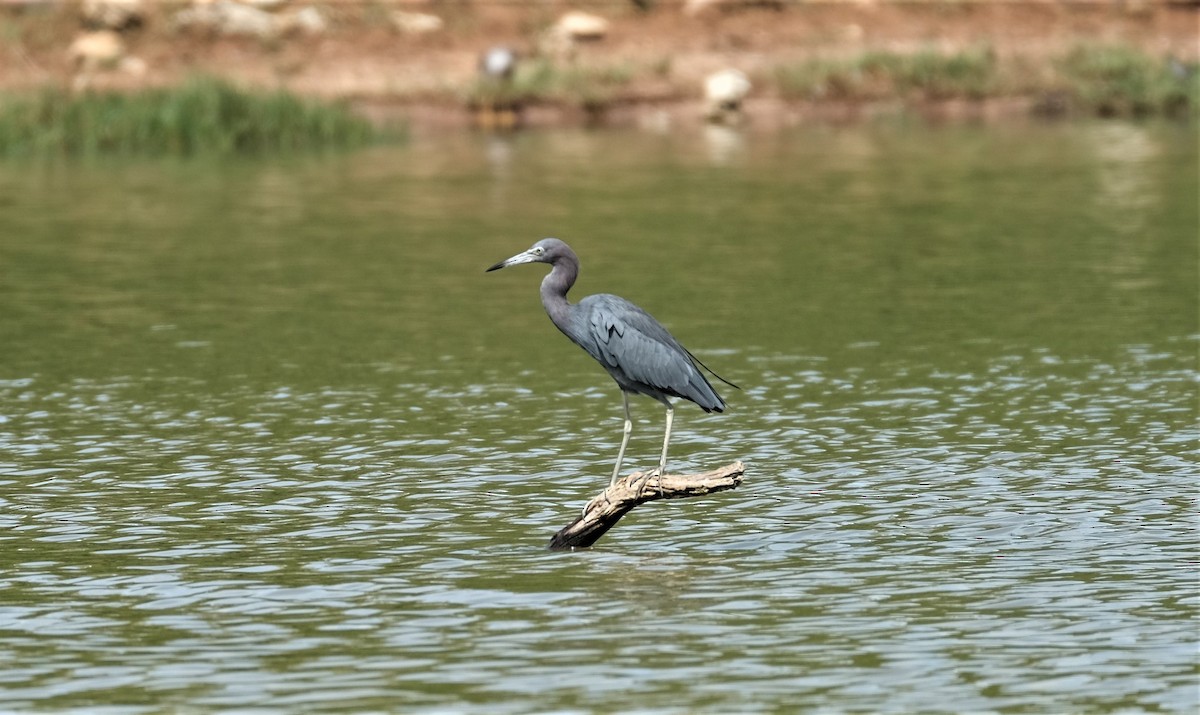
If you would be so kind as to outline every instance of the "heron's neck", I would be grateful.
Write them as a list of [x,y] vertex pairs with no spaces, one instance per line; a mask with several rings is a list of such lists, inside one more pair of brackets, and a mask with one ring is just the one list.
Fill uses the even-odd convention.
[[567,293],[573,285],[578,275],[578,266],[576,262],[567,260],[556,262],[551,271],[542,281],[540,291],[543,306],[553,322],[560,327],[567,321],[570,305],[566,297]]

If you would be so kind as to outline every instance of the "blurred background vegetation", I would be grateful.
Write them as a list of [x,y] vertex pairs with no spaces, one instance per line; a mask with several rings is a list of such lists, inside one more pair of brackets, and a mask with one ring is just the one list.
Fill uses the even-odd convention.
[[[883,112],[915,113],[942,120],[1028,116],[1165,116],[1194,122],[1200,102],[1196,32],[1200,3],[1144,0],[1016,2],[837,0],[612,0],[588,2],[510,2],[499,0],[370,0],[327,2],[312,0],[1,0],[0,10],[0,154],[122,152],[271,151],[320,146],[349,146],[402,135],[409,125],[506,128],[573,123],[747,121],[762,128],[815,120],[851,121]],[[746,79],[730,113],[711,109],[727,101],[706,96],[706,80],[722,70]],[[492,70],[480,63],[490,50],[507,52],[512,64]]]

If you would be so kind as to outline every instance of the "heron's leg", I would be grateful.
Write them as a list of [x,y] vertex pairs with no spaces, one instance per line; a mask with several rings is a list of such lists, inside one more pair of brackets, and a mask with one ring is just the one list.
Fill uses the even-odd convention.
[[673,415],[673,406],[667,401],[666,412],[664,440],[660,459],[659,470],[659,474],[660,478],[666,474],[665,470],[666,466],[668,447],[672,429]]
[[[665,475],[665,471],[669,442],[671,434],[674,408],[670,401],[663,399],[666,406],[666,413],[664,438],[658,471],[660,497],[663,492],[661,479]],[[639,497],[640,496],[650,476],[649,472],[642,480],[638,490]]]
[[[619,478],[624,456],[632,429],[631,413],[629,408],[628,393],[622,390],[623,403],[625,416],[622,439],[613,473],[610,482],[610,487],[614,485]],[[585,516],[587,512],[587,504],[582,511]],[[607,491],[604,495],[606,501],[608,500]]]
[[623,459],[632,430],[632,423],[629,405],[628,393],[622,390],[623,404],[625,417],[623,429],[623,435],[616,462],[610,482],[610,486],[614,485],[620,476]]

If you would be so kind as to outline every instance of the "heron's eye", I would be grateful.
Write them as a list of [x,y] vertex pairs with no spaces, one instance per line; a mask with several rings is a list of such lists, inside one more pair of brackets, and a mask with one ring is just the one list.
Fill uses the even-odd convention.
[[534,252],[535,254],[540,256],[544,254],[545,250],[541,247],[535,247]]

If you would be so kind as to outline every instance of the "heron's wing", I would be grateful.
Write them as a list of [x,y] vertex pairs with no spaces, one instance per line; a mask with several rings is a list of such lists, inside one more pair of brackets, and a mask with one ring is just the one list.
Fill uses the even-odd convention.
[[631,383],[648,386],[666,394],[690,399],[702,405],[717,406],[722,403],[704,377],[694,365],[688,353],[660,323],[639,307],[616,296],[602,294],[589,297],[581,305],[588,320],[586,329],[591,345],[583,346],[613,373],[622,376]]

